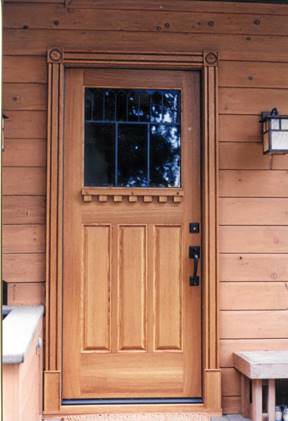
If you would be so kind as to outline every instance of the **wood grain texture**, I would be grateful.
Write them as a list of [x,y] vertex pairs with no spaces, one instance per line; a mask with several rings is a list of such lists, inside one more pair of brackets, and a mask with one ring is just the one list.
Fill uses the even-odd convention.
[[47,116],[46,112],[40,111],[5,111],[5,115],[8,117],[5,121],[5,128],[4,133],[5,139],[46,139],[47,133]]
[[243,142],[260,142],[260,132],[259,117],[251,115],[227,115],[223,114],[219,116],[219,141],[224,142],[234,142],[238,141]]
[[223,253],[288,253],[288,227],[286,226],[281,227],[277,226],[266,226],[262,227],[252,226],[222,226],[220,230],[220,251]]
[[3,196],[3,219],[6,224],[45,224],[45,196]]
[[45,252],[45,226],[41,225],[3,225],[3,253],[41,253]]
[[272,158],[272,169],[282,169],[287,170],[288,168],[288,159],[287,154],[283,155],[274,155]]
[[288,282],[267,282],[263,283],[255,282],[225,282],[220,285],[220,290],[221,310],[228,310],[288,310]]
[[45,141],[30,140],[22,139],[13,140],[7,139],[5,142],[5,146],[3,154],[3,166],[16,167],[45,167],[46,163],[46,151],[47,145]]
[[9,111],[13,111],[17,110],[21,111],[32,110],[36,111],[43,110],[47,110],[47,89],[46,85],[38,84],[6,83],[3,87],[3,106],[5,110]]
[[238,371],[236,369],[232,368],[223,368],[221,369],[222,385],[222,395],[225,396],[239,396],[240,394],[240,375]]
[[15,283],[18,282],[35,282],[37,283],[44,282],[45,278],[45,253],[39,253],[35,254],[31,253],[27,254],[23,253],[15,253],[13,254],[6,254],[3,258],[3,277],[6,281]]
[[288,281],[287,254],[243,254],[239,254],[222,254],[220,257],[220,279],[223,281],[238,281],[236,282],[244,281]]
[[220,320],[221,330],[221,338],[224,339],[271,339],[276,338],[283,339],[287,338],[288,332],[288,311],[277,311],[222,311]]
[[45,180],[46,178],[46,172],[45,168],[33,167],[7,167],[3,169],[3,195],[44,195],[46,192]]
[[282,171],[250,170],[222,170],[219,175],[220,177],[220,196],[225,197],[280,197],[287,198],[288,182],[287,171]]
[[237,142],[233,143],[223,142],[219,144],[219,169],[240,169],[238,170],[246,169],[271,169],[272,165],[272,157],[269,155],[263,155],[263,145],[259,143],[245,143]]
[[40,282],[27,283],[29,282],[22,283],[18,282],[14,283],[9,282],[8,287],[8,305],[14,306],[19,305],[35,305],[44,304],[45,298],[45,282],[38,283]]
[[220,203],[220,223],[223,225],[288,225],[288,199],[284,198],[230,198],[221,198]]
[[241,407],[240,396],[223,396],[222,399],[222,405],[223,413],[228,414],[239,414],[240,408]]
[[269,88],[280,88],[278,89],[288,88],[288,79],[287,75],[288,65],[285,63],[268,63],[250,62],[228,61],[222,61],[219,70],[219,83],[221,87],[232,87]]
[[14,56],[4,56],[3,59],[3,81],[7,83],[47,83],[47,65],[46,61],[44,57]]

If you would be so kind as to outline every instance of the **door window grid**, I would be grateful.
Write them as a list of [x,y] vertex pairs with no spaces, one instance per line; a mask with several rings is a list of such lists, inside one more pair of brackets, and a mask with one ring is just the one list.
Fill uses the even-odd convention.
[[140,187],[180,187],[180,154],[181,91],[177,90],[139,90],[96,88],[85,88],[85,186]]

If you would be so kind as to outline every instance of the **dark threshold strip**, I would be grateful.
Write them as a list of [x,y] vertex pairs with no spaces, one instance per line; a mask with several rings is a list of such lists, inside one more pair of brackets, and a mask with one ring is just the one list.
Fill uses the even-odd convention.
[[192,398],[186,397],[188,398],[125,398],[103,399],[62,399],[62,405],[114,405],[125,404],[129,405],[150,404],[203,404],[203,399],[199,397]]

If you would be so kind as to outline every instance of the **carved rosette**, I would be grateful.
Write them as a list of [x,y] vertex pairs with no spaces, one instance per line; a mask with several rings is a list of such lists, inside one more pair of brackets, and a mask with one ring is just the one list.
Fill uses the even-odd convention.
[[204,54],[204,65],[209,66],[217,66],[218,64],[218,53],[213,51],[205,51]]
[[59,63],[59,64],[63,62],[64,57],[64,53],[61,49],[56,47],[49,50],[48,51],[47,59],[49,63],[51,63],[55,64]]

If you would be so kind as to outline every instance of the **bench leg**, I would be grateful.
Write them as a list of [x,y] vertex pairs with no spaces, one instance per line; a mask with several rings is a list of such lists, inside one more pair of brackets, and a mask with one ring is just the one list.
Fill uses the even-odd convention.
[[262,421],[263,417],[262,408],[262,380],[257,379],[253,379],[252,382],[252,420],[255,421]]
[[249,404],[250,406],[249,398],[250,400],[249,391],[249,381],[247,377],[242,374],[241,377],[241,412],[244,417],[249,417]]
[[276,395],[275,388],[275,381],[274,379],[270,379],[268,382],[268,417],[269,421],[275,421],[275,393]]

